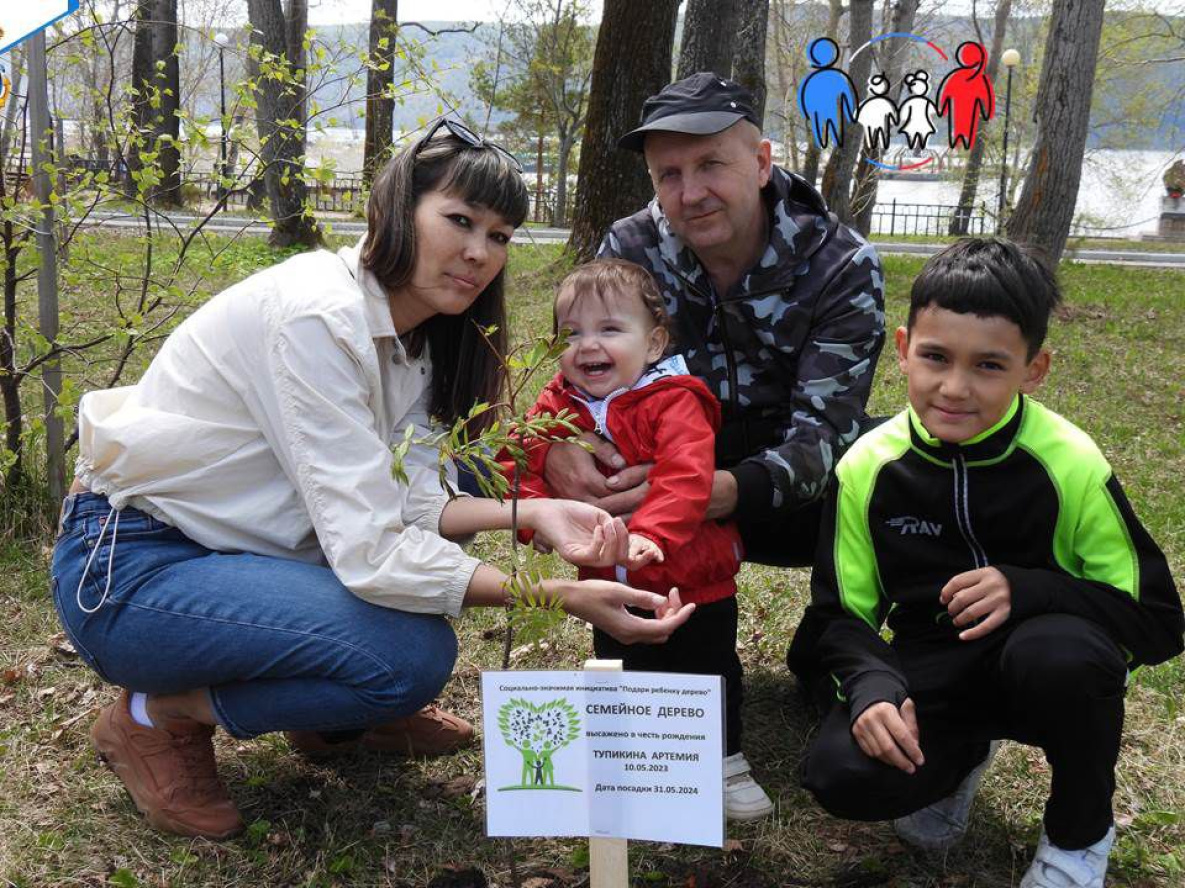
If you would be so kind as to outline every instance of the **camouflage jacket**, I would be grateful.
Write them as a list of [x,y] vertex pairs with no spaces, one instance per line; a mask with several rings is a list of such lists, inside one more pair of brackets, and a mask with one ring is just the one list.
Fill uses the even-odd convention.
[[717,437],[717,466],[731,470],[738,482],[737,514],[752,522],[821,498],[842,450],[857,437],[884,337],[884,295],[880,261],[873,247],[829,213],[819,193],[803,179],[776,166],[762,196],[770,213],[770,242],[762,259],[727,294],[719,295],[693,252],[672,232],[658,201],[611,226],[598,255],[627,258],[649,269],[664,295],[678,349],[684,355],[691,373],[702,378],[724,406],[724,423]]

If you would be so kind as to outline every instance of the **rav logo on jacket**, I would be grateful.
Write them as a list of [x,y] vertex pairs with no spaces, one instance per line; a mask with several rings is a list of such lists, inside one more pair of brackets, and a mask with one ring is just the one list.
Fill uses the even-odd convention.
[[942,524],[924,520],[911,516],[900,516],[886,520],[886,524],[890,527],[898,529],[901,535],[921,535],[935,537],[941,536]]

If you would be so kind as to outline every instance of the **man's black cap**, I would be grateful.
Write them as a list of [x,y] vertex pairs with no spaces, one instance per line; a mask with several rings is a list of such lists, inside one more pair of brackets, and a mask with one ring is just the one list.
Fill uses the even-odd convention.
[[620,138],[617,143],[619,148],[642,152],[646,132],[663,131],[702,135],[718,133],[744,118],[760,128],[760,123],[754,110],[752,94],[741,85],[711,72],[700,72],[668,85],[644,102],[640,126]]

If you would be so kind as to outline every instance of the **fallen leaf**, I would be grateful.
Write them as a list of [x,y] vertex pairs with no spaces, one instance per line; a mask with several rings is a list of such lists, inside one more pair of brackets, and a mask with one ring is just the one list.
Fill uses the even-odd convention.
[[54,695],[57,691],[56,687],[51,686],[51,687],[40,689],[36,694],[37,698],[44,700]]
[[475,867],[455,864],[447,864],[428,884],[428,888],[488,888],[488,882],[483,872]]
[[77,651],[64,632],[60,632],[53,635],[47,640],[47,644],[52,651],[69,658],[78,657]]
[[476,778],[470,775],[462,775],[446,782],[441,788],[441,795],[445,798],[455,798],[465,795],[469,795],[476,785]]
[[838,842],[831,842],[827,844],[827,848],[832,851],[838,853],[846,851],[849,847],[847,843],[836,841]]
[[726,839],[722,849],[726,855],[736,854],[744,851],[743,843],[739,840],[733,839]]

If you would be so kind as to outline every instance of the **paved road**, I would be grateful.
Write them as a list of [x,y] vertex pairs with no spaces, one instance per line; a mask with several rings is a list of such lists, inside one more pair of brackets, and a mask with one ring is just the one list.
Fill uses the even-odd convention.
[[[1102,263],[1165,268],[1185,268],[1185,253],[1172,253],[1126,250],[1085,249],[1066,251],[1065,258],[1088,263]],[[203,230],[213,233],[243,233],[253,235],[264,235],[270,230],[267,222],[223,215],[208,222]],[[569,233],[568,229],[526,227],[518,230],[514,238],[514,243],[553,243],[566,242]],[[931,255],[941,250],[943,245],[884,241],[875,241],[878,251],[884,254],[904,254]],[[102,227],[138,229],[143,228],[143,219],[126,214],[95,212],[91,218],[91,224]],[[363,234],[366,229],[366,223],[354,220],[331,220],[333,232],[341,234]],[[168,222],[183,230],[192,228],[201,217],[186,214],[168,214]],[[158,218],[156,224],[164,224],[166,220]]]

